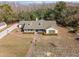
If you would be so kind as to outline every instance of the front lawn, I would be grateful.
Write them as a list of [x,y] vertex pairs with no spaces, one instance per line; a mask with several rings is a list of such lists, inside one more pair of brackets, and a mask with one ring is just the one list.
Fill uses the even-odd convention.
[[27,54],[28,50],[29,49],[31,44],[30,41],[32,40],[33,36],[33,34],[24,34],[20,32],[18,32],[15,30],[8,35],[2,39],[0,41],[0,56],[25,56]]

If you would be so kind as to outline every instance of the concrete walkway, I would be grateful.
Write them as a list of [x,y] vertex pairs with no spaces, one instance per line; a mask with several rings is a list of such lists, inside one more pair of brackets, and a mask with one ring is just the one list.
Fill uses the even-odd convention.
[[13,24],[12,26],[1,32],[0,33],[0,39],[1,39],[8,34],[15,29],[16,29],[18,24]]

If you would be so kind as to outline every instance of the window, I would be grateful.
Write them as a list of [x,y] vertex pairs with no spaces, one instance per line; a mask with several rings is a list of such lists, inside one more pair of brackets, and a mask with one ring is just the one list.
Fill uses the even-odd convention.
[[51,34],[56,32],[54,31],[56,30],[49,30],[49,34],[50,32]]
[[36,31],[41,31],[45,32],[45,30],[43,29],[36,29]]
[[33,31],[33,29],[25,29],[28,31]]

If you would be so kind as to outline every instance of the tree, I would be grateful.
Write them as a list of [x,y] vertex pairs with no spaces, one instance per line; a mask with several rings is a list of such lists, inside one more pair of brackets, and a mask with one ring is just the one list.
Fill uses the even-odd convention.
[[78,23],[78,20],[79,18],[77,14],[78,14],[78,10],[75,8],[67,7],[65,2],[64,2],[60,1],[62,2],[57,3],[54,9],[54,15],[55,15],[54,19],[56,19],[57,24],[59,24],[63,26],[66,26],[77,27]]
[[51,9],[47,9],[45,14],[44,17],[45,20],[54,20],[54,10]]
[[66,8],[66,3],[62,1],[61,1],[57,3],[54,9],[55,19],[59,19],[62,17],[61,13],[62,15],[62,11],[63,13]]
[[1,4],[0,7],[1,12],[0,17],[3,19],[0,21],[4,21],[7,22],[12,20],[9,18],[12,18],[12,15],[13,13],[11,8],[12,7],[7,4]]
[[54,9],[54,20],[55,18],[58,24],[63,24],[61,25],[66,26],[65,21],[64,20],[66,16],[65,11],[66,13],[66,3],[62,1],[61,1],[57,3]]

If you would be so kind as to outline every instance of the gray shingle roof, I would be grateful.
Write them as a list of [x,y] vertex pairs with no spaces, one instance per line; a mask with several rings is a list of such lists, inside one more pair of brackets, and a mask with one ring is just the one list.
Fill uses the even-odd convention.
[[24,29],[47,29],[48,28],[56,25],[56,22],[54,21],[47,21],[43,20],[40,20],[36,21],[20,21],[19,24],[23,25],[21,24],[25,24]]

